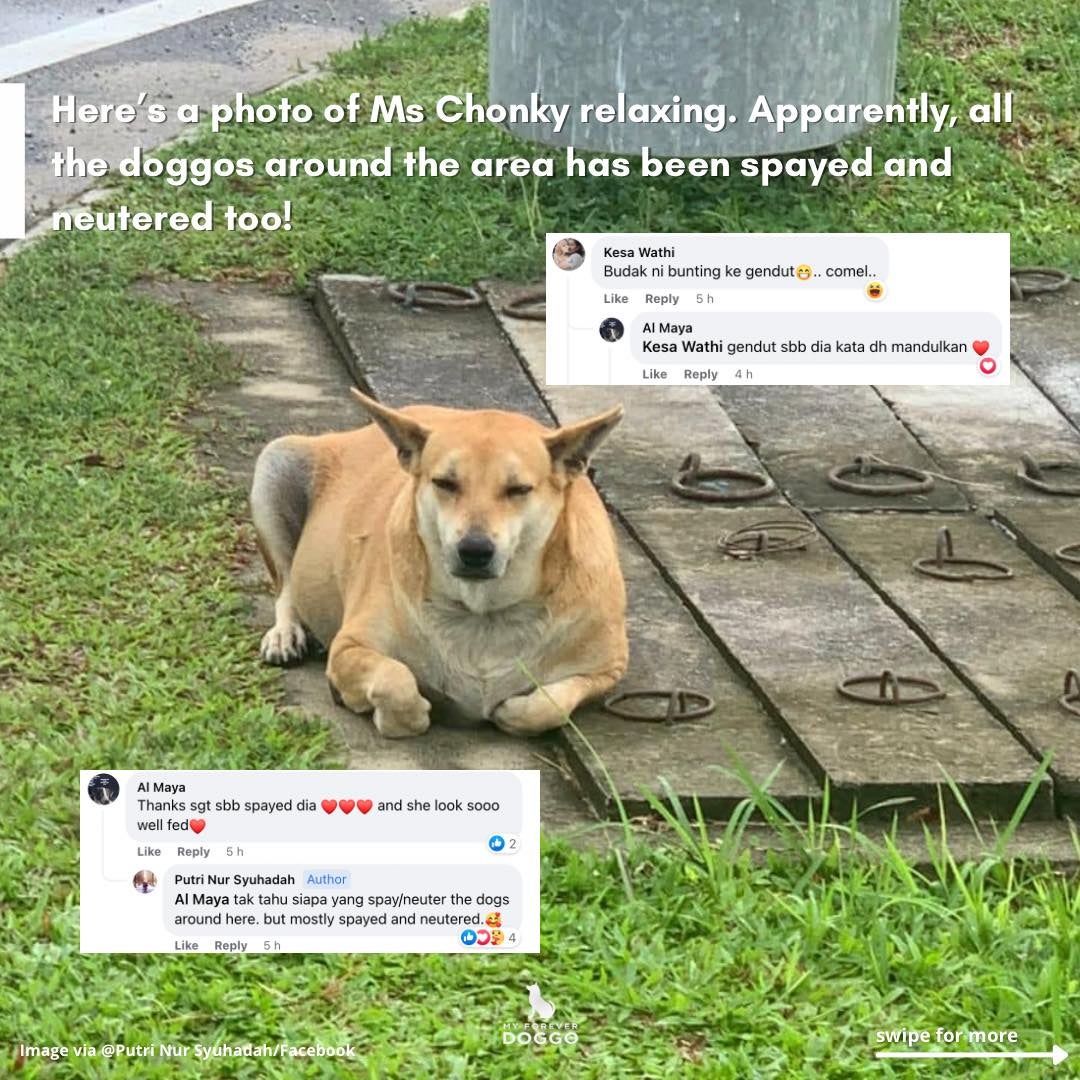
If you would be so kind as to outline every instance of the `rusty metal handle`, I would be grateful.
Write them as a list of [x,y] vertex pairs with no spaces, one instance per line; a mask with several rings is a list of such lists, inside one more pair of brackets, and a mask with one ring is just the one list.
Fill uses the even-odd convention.
[[943,527],[938,531],[934,556],[915,560],[912,565],[914,570],[922,574],[939,580],[967,582],[1008,580],[1014,576],[1012,569],[1002,563],[989,560],[961,557],[956,556],[951,533],[947,527]]
[[[767,496],[775,491],[775,483],[770,477],[747,470],[723,467],[703,468],[700,455],[696,453],[689,453],[676,473],[668,484],[672,492],[680,497],[698,501],[720,503],[738,502],[754,500]],[[754,486],[740,490],[722,491],[701,486],[711,480],[733,480],[744,481]]]
[[[873,454],[864,453],[855,457],[853,462],[835,467],[827,473],[828,483],[839,490],[855,494],[877,496],[926,493],[933,489],[935,481],[933,476],[923,470],[878,460]],[[877,484],[846,479],[852,475],[867,477],[876,473],[906,477],[908,481]]]
[[[636,722],[665,723],[694,719],[706,716],[714,711],[715,703],[712,698],[701,692],[683,689],[668,690],[643,689],[619,692],[605,699],[601,706],[606,712],[625,720]],[[663,715],[637,713],[631,710],[619,707],[625,702],[635,700],[654,700],[655,698],[667,703]]]
[[1071,273],[1060,268],[1037,266],[1012,268],[1010,272],[1010,291],[1012,300],[1023,300],[1032,295],[1058,291],[1067,287],[1071,280]]
[[947,527],[943,527],[938,531],[936,546],[936,566],[941,567],[948,558],[952,558],[954,554],[954,549],[951,534]]
[[546,321],[546,287],[540,287],[520,293],[504,304],[500,310],[505,316],[516,319],[538,321]]
[[[838,683],[836,689],[845,698],[864,704],[894,706],[912,705],[946,698],[946,693],[938,683],[928,678],[896,674],[889,668],[877,674],[851,676]],[[877,692],[876,696],[861,692],[856,687],[875,684]],[[923,692],[907,696],[903,694],[903,688],[914,688]]]
[[459,309],[479,306],[483,301],[475,288],[444,282],[416,281],[407,282],[387,282],[386,291],[389,296],[409,309],[428,308]]
[[885,698],[887,688],[891,691],[892,700],[894,704],[900,704],[900,687],[899,682],[895,674],[889,670],[884,670],[881,675],[879,682],[878,694],[880,698]]
[[1064,681],[1064,692],[1059,701],[1062,707],[1080,717],[1080,673],[1075,669],[1069,669],[1066,673]]
[[1050,471],[1074,471],[1080,474],[1080,460],[1037,460],[1028,453],[1023,453],[1021,457],[1021,464],[1017,472],[1018,478],[1026,485],[1045,494],[1065,496],[1080,496],[1080,485],[1054,484],[1045,478],[1045,474]]
[[793,520],[770,519],[756,522],[727,534],[718,541],[718,545],[725,554],[740,559],[751,559],[757,555],[763,555],[782,551],[805,550],[809,541],[818,535],[816,528],[809,522]]
[[1075,565],[1080,565],[1080,541],[1064,545],[1054,552],[1056,558],[1063,562]]

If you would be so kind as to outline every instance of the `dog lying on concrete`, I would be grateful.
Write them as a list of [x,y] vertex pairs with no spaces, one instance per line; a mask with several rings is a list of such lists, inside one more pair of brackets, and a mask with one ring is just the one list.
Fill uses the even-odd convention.
[[552,430],[521,414],[413,406],[396,411],[353,391],[375,423],[351,432],[277,438],[261,452],[255,470],[250,502],[261,551],[276,588],[275,623],[262,640],[261,655],[268,664],[288,664],[306,654],[309,633],[329,648],[327,674],[336,699],[355,712],[372,712],[376,729],[387,738],[422,734],[430,724],[430,697],[448,699],[460,714],[490,720],[507,732],[529,736],[562,725],[577,705],[614,687],[626,669],[625,589],[609,518],[586,472],[589,458],[622,417],[621,407],[569,426]]

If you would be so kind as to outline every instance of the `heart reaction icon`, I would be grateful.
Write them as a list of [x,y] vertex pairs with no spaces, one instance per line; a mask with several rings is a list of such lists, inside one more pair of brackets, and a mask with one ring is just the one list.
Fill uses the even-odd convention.
[[979,370],[985,375],[993,375],[997,369],[997,363],[994,358],[987,356],[981,359],[979,363]]

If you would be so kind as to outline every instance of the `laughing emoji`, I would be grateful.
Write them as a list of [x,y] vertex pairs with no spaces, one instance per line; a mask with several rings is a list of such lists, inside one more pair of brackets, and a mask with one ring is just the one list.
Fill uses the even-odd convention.
[[799,281],[809,281],[812,276],[812,268],[807,264],[801,264],[796,267],[796,276]]
[[883,298],[885,294],[885,286],[879,281],[871,281],[866,287],[866,294],[869,299],[874,300],[879,300]]

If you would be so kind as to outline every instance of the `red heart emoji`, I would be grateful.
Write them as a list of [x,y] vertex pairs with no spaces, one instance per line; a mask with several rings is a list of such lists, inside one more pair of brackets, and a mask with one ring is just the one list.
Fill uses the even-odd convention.
[[366,815],[373,807],[373,802],[369,799],[357,799],[356,806],[361,813]]
[[196,834],[202,833],[206,825],[205,819],[189,819],[189,828]]
[[337,800],[331,799],[323,799],[321,803],[322,807],[327,814],[333,813],[337,806]]
[[339,809],[345,814],[349,814],[353,809],[356,803],[351,799],[342,799],[339,803]]
[[989,342],[986,340],[976,340],[972,342],[972,348],[975,353],[980,356],[984,355],[989,350]]

